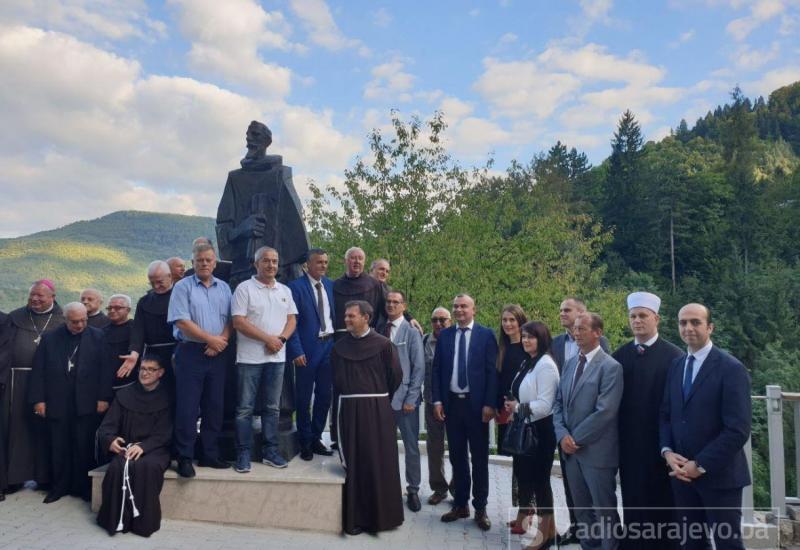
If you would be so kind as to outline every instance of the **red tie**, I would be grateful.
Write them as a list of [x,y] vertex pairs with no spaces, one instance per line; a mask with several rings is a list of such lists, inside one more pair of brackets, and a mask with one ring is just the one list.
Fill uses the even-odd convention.
[[387,322],[387,323],[384,330],[384,334],[388,339],[389,337],[390,339],[392,330],[393,324],[392,322]]

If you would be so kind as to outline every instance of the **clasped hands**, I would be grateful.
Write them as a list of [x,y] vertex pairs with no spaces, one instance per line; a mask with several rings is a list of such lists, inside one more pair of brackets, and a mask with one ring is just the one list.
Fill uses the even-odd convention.
[[112,440],[109,449],[112,452],[119,455],[123,455],[127,459],[137,460],[145,453],[139,444],[135,443],[126,449],[126,442],[120,435]]
[[[482,423],[489,423],[495,416],[495,408],[488,406],[484,406],[482,409]],[[441,422],[445,421],[445,415],[444,410],[442,404],[435,404],[433,413],[435,419]]]
[[228,345],[228,338],[222,335],[210,335],[206,341],[206,347],[204,352],[206,356],[213,357],[224,351]]
[[698,468],[697,462],[686,458],[679,454],[672,451],[666,451],[664,457],[670,469],[669,475],[681,481],[688,483],[702,475]]

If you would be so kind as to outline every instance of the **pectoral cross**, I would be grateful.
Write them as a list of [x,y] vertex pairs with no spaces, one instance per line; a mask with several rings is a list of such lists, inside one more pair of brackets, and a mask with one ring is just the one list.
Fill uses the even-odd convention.
[[74,367],[75,366],[71,358],[69,359],[68,360],[68,373],[71,372],[71,371]]
[[38,346],[41,340],[41,336],[39,335],[38,334],[36,338],[34,338],[33,342]]

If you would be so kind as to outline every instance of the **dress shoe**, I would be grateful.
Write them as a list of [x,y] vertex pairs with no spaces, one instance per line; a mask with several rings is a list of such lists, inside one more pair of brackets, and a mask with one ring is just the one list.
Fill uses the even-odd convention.
[[196,474],[191,459],[184,457],[178,459],[177,467],[176,470],[179,476],[186,478],[190,478],[195,477]]
[[339,442],[335,441],[331,443],[330,448],[333,451],[335,451],[339,449],[338,443]]
[[435,505],[440,503],[448,497],[447,492],[434,492],[428,499],[428,504]]
[[57,501],[63,496],[59,494],[54,492],[49,492],[45,497],[43,501],[43,503],[47,504],[52,503]]
[[326,456],[333,456],[333,451],[327,448],[321,441],[317,440],[311,444],[311,451],[315,454]]
[[216,469],[227,469],[231,467],[229,463],[219,459],[220,458],[212,458],[200,460],[198,464],[202,467],[206,467]]
[[441,516],[441,522],[452,522],[462,518],[466,518],[470,517],[470,512],[468,507],[454,507],[450,511]]
[[491,522],[486,513],[485,508],[480,510],[476,510],[474,519],[478,526],[481,530],[486,531],[490,530],[491,526]]
[[407,496],[407,505],[409,509],[413,512],[417,512],[421,510],[421,503],[419,498],[416,493],[409,493]]
[[5,499],[5,493],[2,491],[0,491],[0,502],[4,501]]
[[355,527],[351,529],[345,529],[344,532],[348,535],[355,536],[359,535],[363,533],[363,529],[359,527]]
[[313,458],[314,454],[310,447],[303,447],[300,451],[300,458],[303,460],[307,461],[311,461]]
[[556,536],[556,546],[564,546],[572,544],[581,544],[576,534],[576,530],[571,526],[569,530],[562,535],[558,534]]

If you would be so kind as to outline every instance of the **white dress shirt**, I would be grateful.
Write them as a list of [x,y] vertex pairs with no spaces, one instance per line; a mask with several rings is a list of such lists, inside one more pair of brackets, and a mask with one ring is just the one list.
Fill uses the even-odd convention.
[[[469,393],[468,368],[468,361],[467,364],[467,386],[464,388],[460,388],[458,384],[458,372],[459,350],[460,339],[462,336],[461,326],[456,327],[455,350],[453,364],[453,369],[450,382],[450,391],[454,393]],[[467,352],[467,361],[472,332],[474,327],[474,319],[465,328],[469,328],[463,335],[465,338],[465,348]]]
[[693,384],[703,364],[711,350],[713,345],[710,339],[705,346],[699,350],[693,353],[687,349],[687,357],[684,364],[684,368],[682,380],[685,379],[686,368],[688,365],[689,355],[693,355],[695,358],[693,370],[692,382]]
[[306,273],[312,288],[312,294],[314,298],[315,307],[317,303],[317,290],[315,285],[318,283],[322,284],[321,290],[324,310],[322,313],[322,317],[325,321],[325,331],[320,330],[319,337],[323,337],[334,333],[333,322],[331,316],[331,311],[327,293],[324,285],[321,281],[316,280],[307,273]]

